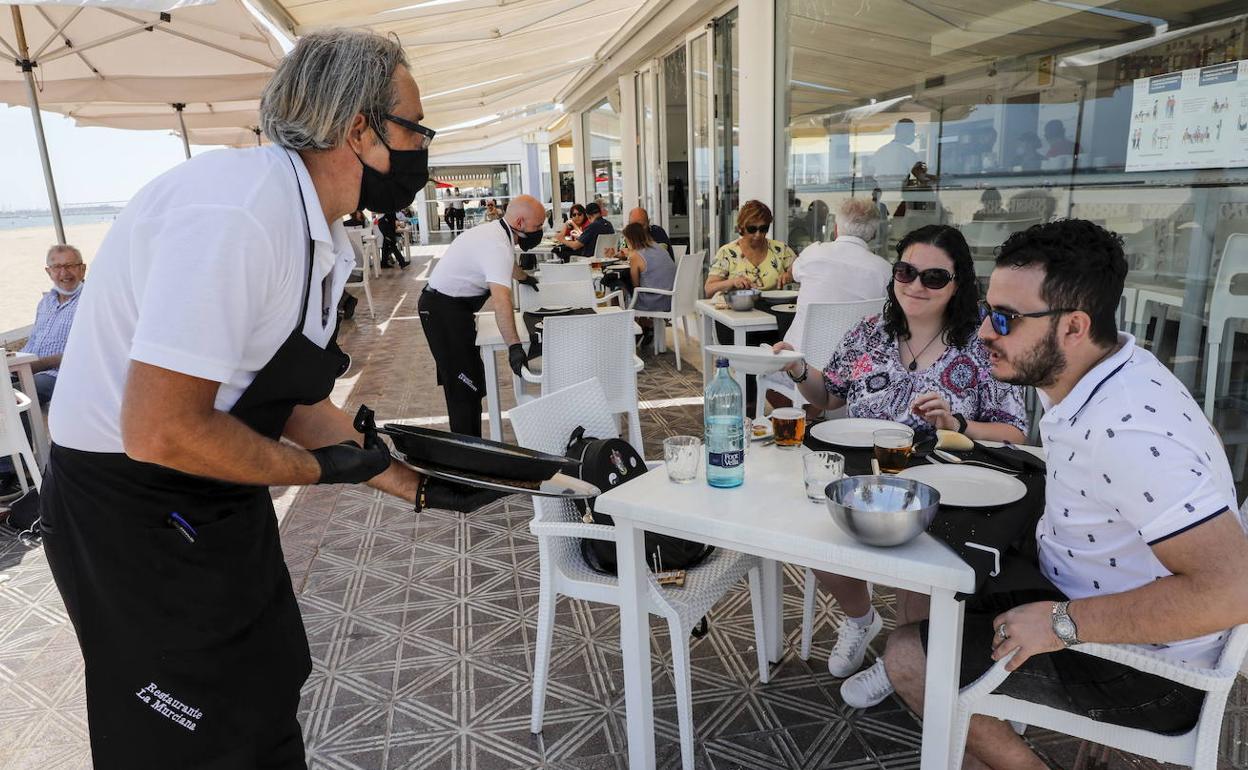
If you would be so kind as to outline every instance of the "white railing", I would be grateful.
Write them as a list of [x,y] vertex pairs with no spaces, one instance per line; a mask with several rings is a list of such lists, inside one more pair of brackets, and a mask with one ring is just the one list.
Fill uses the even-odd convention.
[[26,326],[2,332],[0,332],[0,347],[10,348],[14,347],[14,343],[24,342],[29,336],[33,328],[33,325]]

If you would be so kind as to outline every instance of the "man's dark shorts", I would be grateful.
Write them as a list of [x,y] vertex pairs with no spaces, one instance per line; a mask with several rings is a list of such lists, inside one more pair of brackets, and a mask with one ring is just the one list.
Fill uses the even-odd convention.
[[[994,692],[1089,717],[1101,722],[1166,734],[1184,734],[1197,723],[1205,692],[1114,662],[1069,650],[1060,651],[1033,656],[1007,678]],[[976,680],[994,664],[991,654],[995,631],[993,620],[1001,613],[1026,603],[1040,601],[1059,601],[1065,598],[1055,589],[1051,591],[1020,591],[977,595],[967,600],[965,608],[960,686],[965,687]],[[928,622],[920,623],[921,640],[926,651],[928,641]]]

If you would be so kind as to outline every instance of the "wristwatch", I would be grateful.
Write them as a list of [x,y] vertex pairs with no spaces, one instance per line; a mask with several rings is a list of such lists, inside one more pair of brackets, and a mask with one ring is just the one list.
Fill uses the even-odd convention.
[[953,417],[957,422],[958,427],[956,429],[958,433],[965,434],[967,427],[967,420],[961,413],[953,413]]
[[795,376],[786,370],[786,373],[794,383],[799,383],[803,382],[807,379],[809,367],[807,362],[803,361],[803,369],[800,376]]
[[1068,612],[1069,601],[1054,602],[1051,621],[1053,631],[1066,648],[1082,642],[1077,636],[1077,628],[1075,622]]

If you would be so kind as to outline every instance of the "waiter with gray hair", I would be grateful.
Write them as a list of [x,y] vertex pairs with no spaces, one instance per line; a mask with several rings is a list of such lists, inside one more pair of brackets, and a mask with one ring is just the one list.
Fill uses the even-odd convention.
[[363,483],[420,505],[466,509],[493,497],[437,486],[393,458],[374,432],[361,433],[328,396],[350,361],[336,344],[336,308],[355,260],[340,219],[353,210],[396,211],[408,205],[427,180],[427,148],[435,133],[424,126],[420,94],[398,42],[362,31],[328,30],[304,36],[281,63],[261,98],[261,124],[272,146],[199,155],[145,185],[118,217],[93,262],[93,278],[69,338],[50,419],[53,445],[41,510],[48,561],[83,650],[91,748],[96,768],[305,768],[304,751],[297,711],[300,689],[311,668],[307,639],[284,561],[268,486]]

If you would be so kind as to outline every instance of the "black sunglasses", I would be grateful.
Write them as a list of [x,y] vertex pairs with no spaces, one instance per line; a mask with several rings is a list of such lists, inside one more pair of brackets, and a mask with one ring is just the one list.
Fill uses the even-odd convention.
[[1010,334],[1012,321],[1022,318],[1038,318],[1076,311],[1072,309],[1053,309],[1028,313],[1006,312],[996,309],[985,301],[981,299],[978,303],[980,312],[981,320],[985,317],[989,318],[993,329],[998,335],[1005,336]]
[[892,274],[896,281],[907,284],[912,283],[917,277],[925,288],[936,290],[942,289],[952,281],[954,277],[950,271],[939,268],[931,268],[920,271],[911,264],[904,261],[898,261],[893,267]]
[[749,225],[742,228],[743,232],[749,234],[764,233],[764,234],[768,232],[770,224],[765,224],[763,225]]
[[436,131],[420,124],[392,114],[387,113],[382,117],[418,134],[424,138],[423,143],[418,149],[426,149],[436,136]]

